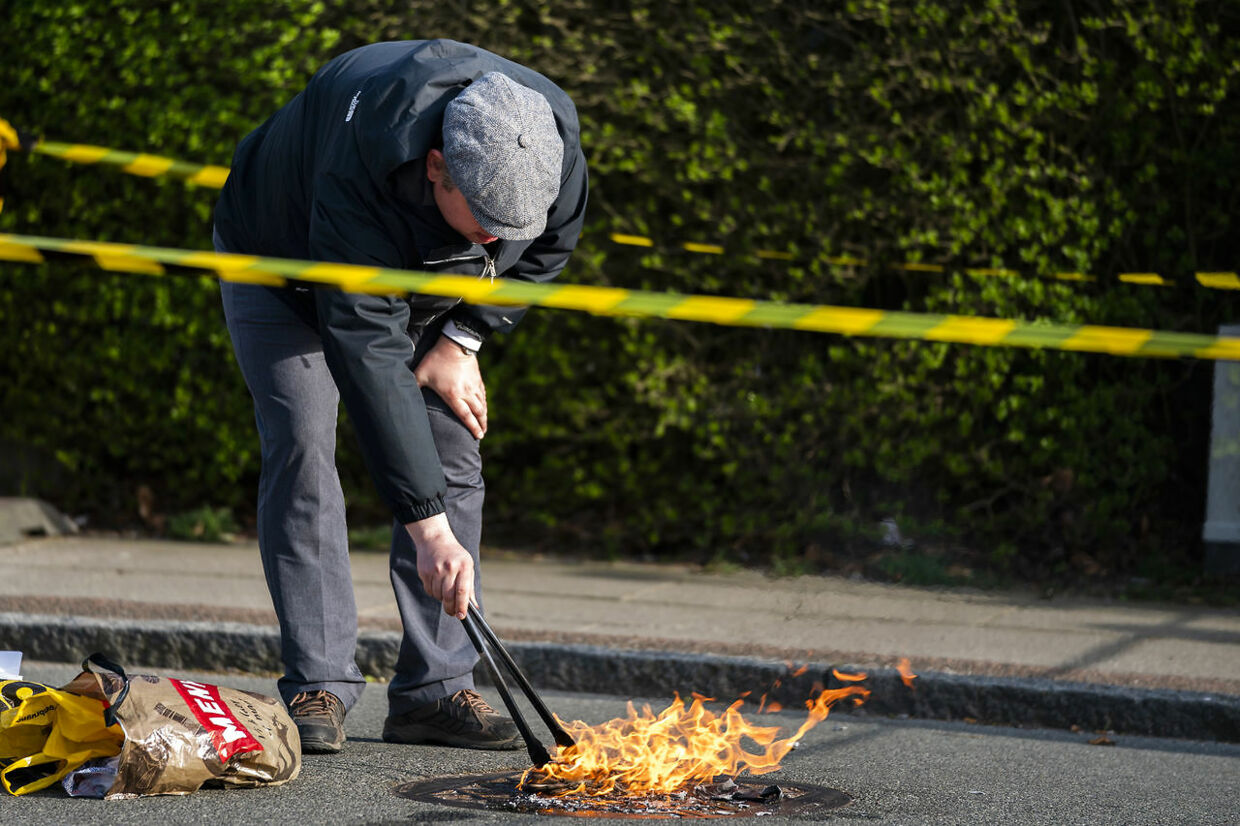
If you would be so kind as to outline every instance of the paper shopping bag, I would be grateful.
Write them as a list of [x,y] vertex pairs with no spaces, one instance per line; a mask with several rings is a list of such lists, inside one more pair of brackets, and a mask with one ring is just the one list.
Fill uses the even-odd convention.
[[84,671],[61,690],[106,703],[105,720],[118,722],[125,735],[115,780],[105,796],[109,799],[161,794],[189,794],[208,782],[229,786],[278,785],[298,777],[301,764],[300,734],[280,701],[262,694],[189,680],[146,675],[126,675],[124,669],[96,653],[83,662]]

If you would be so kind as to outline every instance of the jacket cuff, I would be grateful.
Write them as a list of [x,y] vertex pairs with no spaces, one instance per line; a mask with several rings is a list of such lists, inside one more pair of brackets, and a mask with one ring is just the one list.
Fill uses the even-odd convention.
[[399,506],[395,510],[395,516],[402,525],[427,519],[445,512],[442,496],[436,496],[432,498],[416,503]]
[[458,324],[455,320],[449,319],[442,328],[442,334],[462,347],[474,353],[479,351],[483,343],[483,339],[466,326],[462,324]]
[[446,321],[444,325],[444,332],[451,330],[457,335],[450,335],[453,340],[459,341],[458,335],[467,337],[478,342],[478,348],[488,339],[492,331],[484,322],[459,307]]

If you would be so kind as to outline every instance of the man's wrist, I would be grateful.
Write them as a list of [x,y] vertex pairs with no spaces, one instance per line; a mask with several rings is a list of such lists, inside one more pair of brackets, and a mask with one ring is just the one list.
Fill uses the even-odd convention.
[[451,537],[452,533],[445,514],[441,513],[428,518],[405,524],[405,529],[418,548],[425,544],[441,540],[445,537]]
[[441,335],[436,346],[445,348],[449,352],[455,353],[459,352],[463,356],[468,357],[472,357],[476,356],[476,352],[455,340],[445,335]]

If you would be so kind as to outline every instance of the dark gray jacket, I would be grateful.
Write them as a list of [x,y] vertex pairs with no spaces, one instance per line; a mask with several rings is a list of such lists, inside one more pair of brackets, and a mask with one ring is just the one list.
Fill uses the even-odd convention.
[[[583,227],[588,181],[575,108],[567,95],[542,75],[477,47],[446,40],[379,43],[344,53],[321,68],[302,92],[240,143],[215,212],[216,229],[227,250],[248,254],[481,275],[489,272],[530,281],[550,281],[564,268]],[[467,305],[427,296],[379,297],[326,289],[272,288],[320,332],[328,365],[357,430],[367,464],[384,500],[403,523],[442,513],[445,485],[420,392],[413,375],[414,346],[411,335],[443,315],[482,337],[513,328],[525,310]],[[549,212],[545,233],[533,241],[499,242],[489,251],[462,238],[440,217],[424,175],[428,150],[441,147],[442,115],[447,104],[475,78],[496,70],[547,97],[565,147],[560,192]]]

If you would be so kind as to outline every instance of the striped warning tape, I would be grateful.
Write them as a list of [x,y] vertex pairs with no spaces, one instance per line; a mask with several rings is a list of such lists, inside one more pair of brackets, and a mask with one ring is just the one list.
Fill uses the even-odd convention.
[[[222,187],[229,174],[228,167],[190,163],[156,155],[128,152],[90,145],[28,140],[22,142],[26,150],[78,163],[114,165],[131,174],[149,177],[168,175],[208,187]],[[620,245],[711,255],[724,255],[729,251],[723,245],[695,242],[660,244],[648,236],[612,232],[608,239]],[[900,271],[936,274],[959,270],[967,275],[977,277],[1026,277],[1027,273],[1005,268],[960,268],[918,261],[891,262],[885,265]],[[1208,289],[1240,290],[1240,276],[1235,272],[1198,272],[1193,275],[1197,284]],[[1155,273],[1118,273],[1115,279],[1122,283],[1145,286],[1177,286],[1178,282]],[[805,258],[789,251],[758,249],[744,253],[763,260],[793,262]],[[823,257],[824,261],[832,266],[863,268],[870,265],[869,260],[847,255]],[[1041,277],[1070,282],[1092,282],[1098,280],[1097,276],[1076,272],[1054,272]],[[0,150],[3,146],[3,134],[6,127],[17,137],[8,122],[0,118]],[[19,148],[15,140],[9,148]]]
[[189,163],[151,154],[129,152],[91,145],[63,143],[39,140],[30,147],[30,151],[77,163],[119,166],[124,172],[145,177],[170,176],[203,186],[221,188],[229,175],[229,167]]
[[0,119],[0,169],[4,168],[6,150],[27,151],[46,155],[77,163],[119,166],[124,172],[145,177],[170,176],[208,187],[221,188],[229,175],[228,167],[190,163],[155,155],[130,152],[92,145],[41,140],[21,132],[4,119]]
[[[941,274],[957,271],[975,277],[1026,278],[1028,274],[1017,270],[1001,268],[960,267],[917,261],[887,262],[884,266],[901,271],[918,273]],[[727,252],[724,246],[689,242],[672,245],[658,244],[651,237],[622,233],[609,233],[609,239],[615,244],[676,252],[685,252],[721,255]],[[1235,272],[1196,272],[1193,278],[1198,285],[1211,289],[1240,290],[1240,276]],[[1122,283],[1145,286],[1175,287],[1179,283],[1155,273],[1132,272],[1116,274],[1116,280]],[[821,257],[824,262],[837,267],[865,268],[871,265],[867,259],[846,255]],[[761,249],[746,252],[758,259],[787,261],[791,262],[806,259],[793,253]],[[1070,282],[1095,282],[1099,280],[1096,276],[1078,272],[1052,272],[1038,277]]]
[[103,270],[151,275],[190,273],[209,274],[227,281],[281,286],[290,279],[334,286],[350,291],[383,294],[412,292],[461,298],[473,303],[543,306],[602,315],[675,319],[733,326],[767,327],[863,336],[888,337],[980,345],[1054,349],[1140,357],[1186,357],[1240,360],[1240,338],[1105,326],[1045,324],[992,318],[916,313],[819,305],[791,304],[741,298],[675,294],[607,287],[565,284],[540,284],[504,279],[483,279],[459,275],[439,275],[394,269],[44,237],[0,234],[0,260],[34,263],[62,259],[89,260]]

